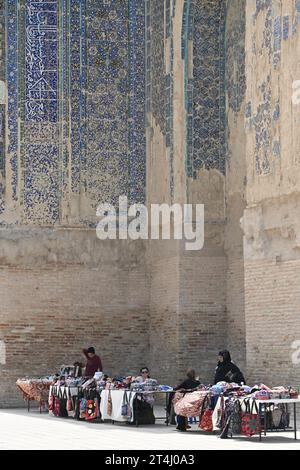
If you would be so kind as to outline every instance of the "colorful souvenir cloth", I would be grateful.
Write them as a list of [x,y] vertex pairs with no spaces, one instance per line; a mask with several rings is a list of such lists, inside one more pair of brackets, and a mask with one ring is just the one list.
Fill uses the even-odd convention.
[[47,379],[18,379],[16,383],[17,386],[21,391],[25,400],[35,400],[39,402],[47,402],[49,394],[50,387],[53,382]]
[[200,416],[204,402],[208,394],[208,391],[193,391],[195,392],[184,393],[176,392],[173,402],[175,414],[180,416],[189,417]]
[[151,379],[148,379],[143,382],[136,381],[132,382],[131,387],[132,390],[137,391],[155,391],[159,390],[159,386],[157,380],[153,379],[149,378]]

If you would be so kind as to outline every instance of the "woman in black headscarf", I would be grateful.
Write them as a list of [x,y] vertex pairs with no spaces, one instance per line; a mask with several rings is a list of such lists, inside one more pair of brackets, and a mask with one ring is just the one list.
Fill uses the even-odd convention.
[[228,350],[224,350],[219,352],[218,358],[219,360],[215,372],[215,377],[214,382],[215,384],[219,382],[236,383],[240,384],[243,383],[245,384],[245,379],[242,373],[238,367],[232,362],[230,354]]

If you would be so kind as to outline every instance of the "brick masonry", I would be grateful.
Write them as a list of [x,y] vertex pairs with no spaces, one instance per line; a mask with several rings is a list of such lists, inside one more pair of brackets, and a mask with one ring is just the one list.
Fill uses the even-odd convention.
[[149,363],[149,295],[148,290],[149,280],[145,269],[144,250],[140,248],[140,256],[130,260],[131,246],[120,248],[117,241],[117,245],[107,245],[104,252],[98,252],[102,262],[97,260],[97,250],[93,251],[96,264],[51,264],[41,258],[42,265],[33,265],[33,261],[26,266],[1,266],[0,275],[1,308],[0,313],[0,339],[6,343],[6,363],[1,365],[1,376],[0,403],[2,407],[21,405],[20,395],[16,393],[15,382],[17,377],[41,375],[56,372],[61,364],[84,360],[80,349],[93,344],[102,358],[105,370],[110,374],[125,373],[136,374],[143,365]]
[[247,372],[249,380],[253,382],[265,381],[273,385],[277,383],[300,385],[299,374],[299,364],[293,364],[292,355],[296,350],[291,348],[294,341],[299,341],[300,337],[299,307],[300,303],[300,260],[285,261],[265,260],[245,262],[245,292],[247,363]]
[[[145,364],[150,365],[153,376],[164,382],[175,383],[182,378],[187,367],[193,366],[204,382],[212,381],[217,351],[227,346],[250,382],[262,380],[274,385],[282,383],[299,385],[299,365],[292,363],[292,342],[300,340],[299,319],[299,245],[300,227],[298,209],[300,204],[299,151],[299,105],[291,105],[293,81],[299,80],[299,64],[294,60],[299,51],[300,39],[299,30],[300,18],[299,1],[286,0],[284,8],[279,0],[263,2],[227,1],[225,73],[221,54],[217,69],[226,76],[226,150],[222,137],[216,157],[218,161],[226,162],[226,172],[218,166],[204,165],[191,175],[187,171],[186,110],[193,118],[188,83],[194,63],[193,30],[188,29],[187,12],[200,5],[201,1],[147,2],[146,18],[147,68],[146,191],[147,202],[205,203],[205,247],[200,253],[187,253],[180,243],[98,242],[94,229],[94,211],[100,183],[101,196],[114,196],[118,186],[102,180],[95,181],[103,168],[86,174],[75,197],[66,183],[60,209],[63,218],[54,225],[37,226],[28,221],[26,227],[21,225],[23,206],[21,159],[18,164],[2,151],[0,158],[0,344],[0,407],[23,404],[14,384],[17,376],[46,374],[57,369],[62,362],[79,360],[82,346],[93,344],[102,356],[105,368],[110,373],[134,373]],[[2,121],[0,142],[10,145],[10,157],[17,152]],[[105,171],[114,173],[108,159],[102,156]],[[195,69],[196,90],[204,85]],[[64,169],[65,183],[70,168],[68,164]],[[35,211],[39,216],[39,201],[35,201]],[[8,123],[16,131],[17,120]],[[2,54],[1,73],[6,69]],[[93,193],[93,211],[88,193]],[[143,183],[136,188],[144,194]],[[0,104],[3,117],[6,104]],[[202,104],[211,107],[211,99]],[[123,175],[118,166],[118,174],[122,181]],[[140,27],[134,34],[144,34]],[[89,143],[93,149],[94,133]],[[131,68],[131,79],[134,84],[134,72]],[[138,84],[134,91],[141,96]],[[38,184],[46,184],[42,177]],[[68,148],[66,139],[62,148]]]

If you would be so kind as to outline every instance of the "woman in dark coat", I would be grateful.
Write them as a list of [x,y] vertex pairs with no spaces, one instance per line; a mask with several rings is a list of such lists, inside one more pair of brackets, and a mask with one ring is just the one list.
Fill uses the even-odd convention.
[[[185,391],[186,390],[192,390],[197,388],[200,384],[200,383],[195,377],[195,373],[194,369],[188,369],[187,374],[187,378],[182,383],[177,386],[177,387],[173,389],[177,391],[181,390]],[[188,422],[187,418],[179,415],[177,415],[177,425],[176,429],[179,431],[185,431],[189,429]]]
[[215,373],[215,377],[214,382],[215,384],[219,382],[236,383],[240,384],[242,383],[246,383],[243,375],[239,368],[232,362],[230,354],[228,350],[224,350],[219,352],[219,361],[216,368]]

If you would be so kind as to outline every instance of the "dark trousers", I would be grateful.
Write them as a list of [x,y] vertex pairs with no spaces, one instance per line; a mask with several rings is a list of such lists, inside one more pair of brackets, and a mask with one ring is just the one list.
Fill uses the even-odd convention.
[[177,419],[178,429],[185,430],[186,430],[187,426],[187,418],[179,415],[177,415]]

